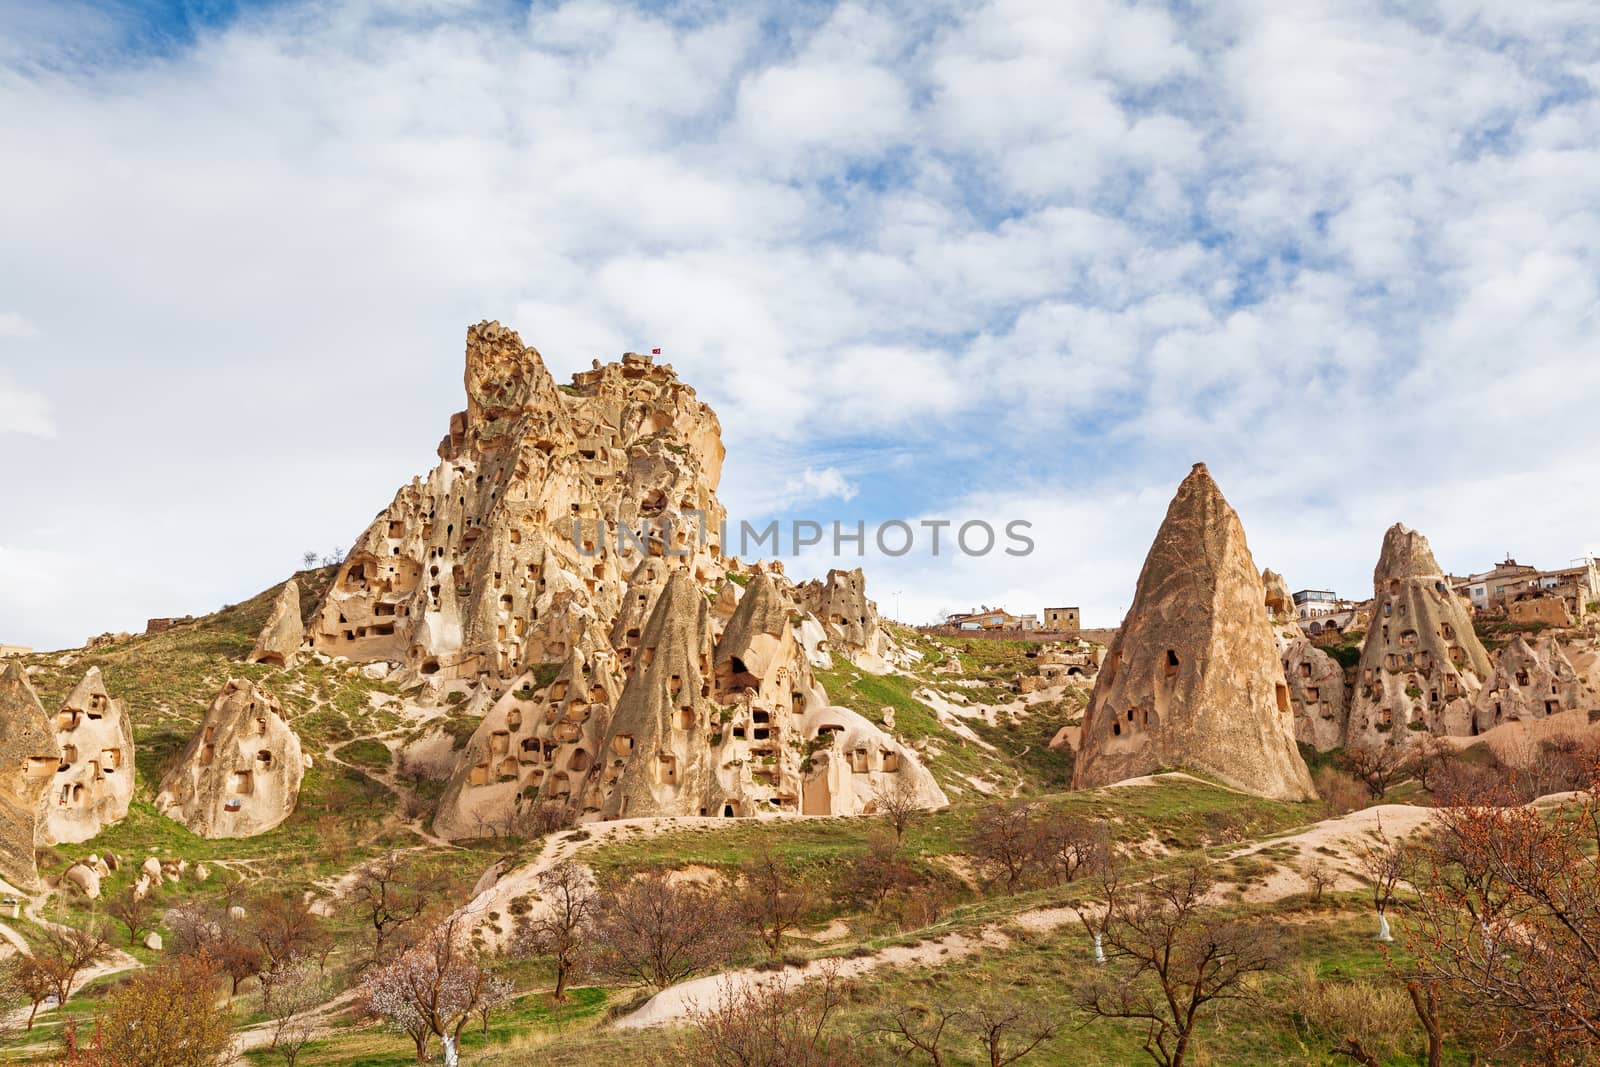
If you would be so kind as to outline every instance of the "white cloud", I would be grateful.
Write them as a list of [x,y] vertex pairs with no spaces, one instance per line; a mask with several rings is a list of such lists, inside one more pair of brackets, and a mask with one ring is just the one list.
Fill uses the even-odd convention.
[[[65,7],[48,18],[0,7],[0,137],[9,147],[1,287],[0,340],[28,361],[0,374],[0,429],[24,457],[7,471],[39,527],[16,533],[11,552],[58,551],[92,572],[99,541],[72,524],[90,499],[130,572],[169,575],[130,615],[201,611],[270,583],[308,546],[347,542],[398,485],[425,466],[459,396],[462,327],[483,317],[515,325],[559,374],[655,345],[719,412],[728,446],[726,503],[745,518],[819,497],[900,514],[1036,504],[1061,553],[941,571],[882,561],[882,580],[939,606],[1036,595],[1113,613],[1174,484],[1195,458],[1209,461],[1276,565],[1309,584],[1359,579],[1383,527],[1398,517],[1439,528],[1470,568],[1485,541],[1553,559],[1594,539],[1585,492],[1555,492],[1521,540],[1501,494],[1582,479],[1568,458],[1600,450],[1600,335],[1592,328],[1600,274],[1600,102],[1575,88],[1600,83],[1586,3],[1509,6],[1446,0],[1428,22],[1380,3],[1234,1],[1197,7],[1045,0],[654,11],[607,0],[537,5],[313,0],[254,12],[153,60],[123,46],[117,10]],[[126,624],[106,598],[32,601],[24,619],[40,645]]]
[[20,386],[4,372],[0,370],[0,434],[10,433],[36,436],[46,438],[54,438],[57,432],[49,402],[44,395]]

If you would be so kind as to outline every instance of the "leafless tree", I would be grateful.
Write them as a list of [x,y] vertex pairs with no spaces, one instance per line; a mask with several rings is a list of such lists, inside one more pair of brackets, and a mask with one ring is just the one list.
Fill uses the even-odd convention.
[[548,957],[554,962],[556,977],[553,998],[558,1001],[565,1000],[567,980],[581,968],[592,936],[592,928],[598,904],[598,897],[589,874],[580,864],[568,859],[541,873],[537,880],[542,908],[532,917],[524,920],[519,928],[514,950],[519,955]]
[[641,872],[624,884],[602,894],[595,916],[596,961],[601,970],[615,977],[637,980],[662,989],[700,970],[726,960],[738,945],[713,894],[697,886],[674,883],[666,869],[655,868]]
[[1386,914],[1406,870],[1407,853],[1403,841],[1391,839],[1384,831],[1380,820],[1374,832],[1356,850],[1357,861],[1372,891],[1373,901],[1379,920],[1378,940],[1388,942],[1393,940]]
[[15,976],[19,994],[31,1004],[26,1028],[31,1031],[34,1025],[38,1010],[55,992],[55,974],[48,961],[33,955],[17,959]]
[[906,1044],[911,1052],[919,1053],[926,1057],[931,1067],[944,1067],[946,1052],[944,1045],[947,1034],[961,1014],[962,1010],[945,1003],[903,1006],[881,1017],[872,1032],[885,1035]]
[[352,908],[373,932],[373,961],[381,961],[392,938],[408,925],[414,923],[444,896],[444,879],[408,863],[404,853],[391,851],[361,866],[350,888],[349,901]]
[[123,892],[113,897],[106,905],[106,911],[127,929],[130,947],[137,945],[141,935],[151,928],[156,904],[153,894],[138,894],[131,885]]
[[1112,970],[1084,993],[1083,1007],[1097,1017],[1139,1021],[1145,1025],[1144,1051],[1160,1067],[1181,1067],[1189,1060],[1198,1022],[1205,1011],[1217,1003],[1251,997],[1251,979],[1277,966],[1271,940],[1245,923],[1217,916],[1204,903],[1215,884],[1202,866],[1191,866],[1175,874],[1130,888],[1110,879],[1102,884],[1110,890],[1098,904],[1105,910],[1104,935]]
[[977,1037],[991,1067],[1005,1067],[1026,1057],[1058,1032],[1059,1024],[1034,1006],[1021,999],[1000,1000],[986,997],[958,1016],[959,1025]]
[[895,892],[911,884],[915,879],[915,874],[900,852],[896,840],[891,833],[876,830],[868,834],[866,851],[852,859],[848,871],[848,891],[854,900],[871,908],[875,915],[880,912],[886,899]]
[[892,829],[897,844],[903,844],[906,832],[916,819],[923,815],[923,807],[914,784],[905,776],[897,775],[888,787],[880,786],[875,793],[876,811]]
[[747,985],[721,983],[716,1001],[710,1006],[690,1005],[689,1032],[677,1048],[681,1063],[714,1067],[852,1067],[863,1062],[851,1039],[832,1031],[829,1023],[843,999],[844,989],[836,970],[825,970],[819,980],[795,983],[782,976]]
[[1336,869],[1324,857],[1314,856],[1301,865],[1299,873],[1306,883],[1313,902],[1320,903],[1327,889],[1336,883],[1338,876]]
[[316,567],[318,560],[318,554],[316,550],[306,550],[302,555],[301,559],[302,565],[304,570],[310,570]]
[[1042,869],[1049,871],[1065,885],[1093,871],[1107,860],[1111,846],[1111,836],[1107,824],[1071,816],[1056,818],[1045,816],[1034,836],[1037,862]]
[[741,864],[740,880],[729,892],[736,912],[747,927],[759,937],[770,958],[776,960],[782,956],[784,938],[788,931],[797,928],[814,905],[814,898],[808,887],[801,882],[784,862],[778,859],[764,843],[755,855]]
[[1404,750],[1394,743],[1385,743],[1372,748],[1357,747],[1345,752],[1344,761],[1347,768],[1367,789],[1374,800],[1382,799],[1404,770],[1407,760]]
[[1039,829],[1034,805],[1020,801],[999,801],[986,806],[977,815],[968,839],[968,852],[977,864],[989,884],[1003,882],[1007,892],[1014,892],[1023,885],[1035,869],[1039,853],[1038,840]]

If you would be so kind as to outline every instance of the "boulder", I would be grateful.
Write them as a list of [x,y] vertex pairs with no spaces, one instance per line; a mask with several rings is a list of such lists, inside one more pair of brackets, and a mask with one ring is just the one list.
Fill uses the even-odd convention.
[[92,867],[80,862],[68,868],[62,877],[63,883],[72,887],[79,893],[89,899],[98,899],[101,892],[101,877]]
[[1248,549],[1242,525],[1203,464],[1196,464],[1177,492],[1146,559],[1131,606],[1108,651],[1084,719],[1074,777],[1075,788],[1103,786],[1168,767],[1202,771],[1246,792],[1282,800],[1306,800],[1316,797],[1308,771],[1296,745],[1289,690],[1266,608],[1266,590]]
[[160,934],[156,932],[150,932],[144,938],[142,943],[145,948],[152,951],[161,951],[164,945],[163,940]]

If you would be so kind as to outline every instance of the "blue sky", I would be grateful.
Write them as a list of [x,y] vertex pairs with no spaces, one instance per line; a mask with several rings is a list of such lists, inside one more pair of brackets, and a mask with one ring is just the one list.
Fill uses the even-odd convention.
[[0,441],[13,505],[0,528],[0,641],[53,646],[242,598],[282,577],[306,547],[349,543],[402,482],[426,468],[460,394],[462,333],[481,317],[515,326],[561,378],[592,360],[658,346],[721,415],[728,452],[722,495],[735,517],[1030,519],[1043,534],[1027,560],[866,559],[870,591],[900,591],[911,619],[980,602],[1081,604],[1089,622],[1116,621],[1169,496],[1192,462],[1206,460],[1244,519],[1258,563],[1285,571],[1291,584],[1364,592],[1384,527],[1401,520],[1428,533],[1446,567],[1480,570],[1507,552],[1550,566],[1600,546],[1595,502],[1600,302],[1600,31],[1590,3],[1114,2],[707,4],[399,2],[15,4],[0,0],[0,231]]

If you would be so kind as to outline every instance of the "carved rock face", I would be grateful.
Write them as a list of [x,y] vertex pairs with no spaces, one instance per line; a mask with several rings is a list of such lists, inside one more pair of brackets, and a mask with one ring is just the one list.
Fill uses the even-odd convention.
[[46,843],[82,842],[96,836],[102,829],[126,818],[136,775],[131,721],[122,702],[108,696],[99,668],[91,668],[57,713],[54,728],[63,756],[45,797],[41,838]]
[[230,680],[210,705],[197,732],[163,782],[156,800],[157,809],[201,836],[211,838],[247,837],[266,832],[281,824],[294,811],[305,767],[299,738],[290,727],[277,700],[249,681]]
[[296,580],[291,579],[284,584],[275,600],[267,620],[246,662],[266,663],[282,667],[294,666],[306,635],[300,612],[300,589]]
[[1187,768],[1209,773],[1238,788],[1279,799],[1309,799],[1315,796],[1308,771],[1296,747],[1289,690],[1267,613],[1265,587],[1251,557],[1240,521],[1202,464],[1197,464],[1178,490],[1143,567],[1131,608],[1109,649],[1084,721],[1074,780],[1077,788],[1100,786],[1167,768]]
[[31,890],[39,885],[34,853],[39,831],[41,806],[61,761],[62,752],[51,723],[20,664],[13,659],[0,674],[0,877],[18,889]]
[[1473,631],[1470,613],[1464,601],[1453,593],[1424,536],[1397,523],[1387,532],[1374,576],[1374,611],[1363,648],[1345,740],[1349,746],[1372,747],[1387,743],[1405,744],[1428,733],[1462,735],[1472,733],[1472,703],[1491,669],[1487,653]]

